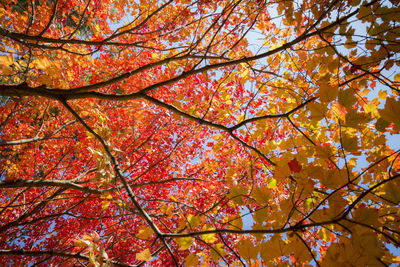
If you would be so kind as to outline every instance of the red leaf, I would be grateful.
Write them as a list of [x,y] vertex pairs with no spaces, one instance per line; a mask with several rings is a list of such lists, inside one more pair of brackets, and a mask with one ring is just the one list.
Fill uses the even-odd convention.
[[361,67],[357,65],[353,65],[350,69],[350,71],[352,74],[356,72],[356,71]]
[[302,170],[302,166],[299,163],[296,158],[294,158],[289,162],[288,163],[289,167],[292,173],[293,172],[297,173],[300,172]]

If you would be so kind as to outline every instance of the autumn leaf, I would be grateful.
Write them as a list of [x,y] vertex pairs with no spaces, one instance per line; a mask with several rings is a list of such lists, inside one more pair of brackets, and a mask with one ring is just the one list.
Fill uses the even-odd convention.
[[337,97],[338,93],[338,88],[335,86],[331,86],[330,84],[326,83],[322,83],[319,88],[319,95],[322,102],[329,102],[333,100]]
[[149,238],[150,237],[154,234],[153,230],[148,226],[142,225],[144,226],[139,227],[138,233],[136,235],[137,238],[144,239],[144,240]]
[[211,256],[215,262],[217,262],[226,255],[226,253],[223,248],[224,246],[224,245],[220,243],[215,245],[214,245],[212,250],[211,251]]
[[398,115],[400,111],[400,101],[399,101],[392,97],[388,97],[385,104],[384,109],[380,109],[379,112],[383,119],[388,122],[392,122],[397,125],[400,125],[400,119]]
[[74,244],[76,244],[74,245],[81,248],[85,248],[89,246],[90,245],[90,241],[86,240],[79,239],[77,240],[76,240]]
[[345,89],[347,90],[340,90],[338,96],[338,102],[342,105],[349,108],[350,107],[354,105],[356,103],[357,99],[355,96],[354,91],[350,89]]
[[352,136],[347,134],[344,134],[342,138],[342,143],[343,147],[346,151],[353,152],[357,152],[359,148],[358,143],[358,139],[356,136]]
[[311,112],[311,116],[312,120],[318,121],[323,119],[328,110],[326,105],[322,103],[310,103],[308,106],[308,108]]
[[216,234],[209,233],[211,234],[205,234],[201,235],[205,242],[208,243],[215,243],[213,242],[217,241],[217,239],[215,235]]
[[187,250],[191,246],[193,242],[193,238],[189,236],[190,237],[182,237],[177,239],[177,243],[179,244],[179,250]]
[[257,247],[256,247],[252,244],[251,240],[247,239],[244,239],[240,241],[239,242],[236,247],[237,247],[239,254],[242,257],[248,261],[254,260],[256,259],[259,252]]
[[191,254],[190,254],[185,258],[185,262],[186,266],[198,266],[199,260],[197,256],[193,253]]
[[14,61],[12,56],[10,55],[0,55],[0,68],[2,72],[4,75],[8,75],[12,73],[13,72],[12,67],[11,67]]
[[110,203],[109,201],[105,200],[104,199],[101,203],[101,206],[102,210],[105,210],[109,207]]
[[394,77],[394,81],[399,83],[400,81],[400,73],[397,73]]
[[326,0],[295,1],[212,1],[208,0],[118,1],[35,1],[2,1],[0,8],[0,155],[0,266],[46,265],[51,266],[132,266],[144,264],[150,266],[242,266],[392,266],[397,264],[398,231],[400,227],[399,190],[400,159],[397,142],[400,125],[399,73],[398,66],[399,7],[396,1],[375,1],[345,0],[329,4]]
[[151,253],[149,249],[148,248],[139,253],[136,253],[136,259],[142,261],[151,261],[153,257],[152,258]]
[[288,166],[289,166],[291,172],[297,173],[301,171],[302,169],[302,167],[299,162],[298,162],[296,158],[293,158],[292,160],[288,162]]
[[265,262],[268,262],[278,257],[287,255],[287,252],[286,243],[283,241],[278,237],[273,237],[273,238],[267,241],[262,243],[260,249],[260,254],[262,258]]
[[200,224],[201,220],[200,216],[195,216],[191,214],[189,214],[187,218],[189,226],[191,227],[189,228],[195,228]]
[[258,203],[262,204],[263,203],[268,203],[271,197],[271,193],[272,191],[266,186],[261,186],[253,189],[252,194],[252,195]]
[[275,167],[274,177],[278,179],[283,178],[285,178],[289,176],[291,171],[288,167],[288,162],[284,160],[282,160],[278,162],[278,166]]
[[388,122],[382,118],[380,118],[376,121],[375,126],[375,128],[379,131],[381,132],[385,132],[387,127],[390,125],[390,122]]
[[41,58],[36,59],[32,61],[32,65],[36,68],[43,70],[47,70],[51,66],[51,62],[46,58],[45,57],[41,57]]

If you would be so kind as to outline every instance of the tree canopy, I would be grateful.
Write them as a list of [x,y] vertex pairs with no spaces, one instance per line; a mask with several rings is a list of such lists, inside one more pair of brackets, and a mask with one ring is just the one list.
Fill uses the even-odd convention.
[[337,266],[386,266],[400,262],[400,139],[398,135],[400,130],[400,5],[398,1],[322,0],[299,1],[279,0],[112,0],[3,0],[0,9],[0,265],[31,266],[193,266],[204,265],[261,266],[290,265]]

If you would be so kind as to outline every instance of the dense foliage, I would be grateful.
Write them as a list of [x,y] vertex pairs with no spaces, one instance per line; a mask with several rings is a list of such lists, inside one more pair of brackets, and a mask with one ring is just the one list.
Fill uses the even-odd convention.
[[322,0],[299,1],[239,0],[112,0],[3,0],[0,6],[0,197],[0,265],[37,266],[133,266],[145,264],[157,266],[238,265],[271,266],[283,264],[325,266],[386,266],[400,261],[400,160],[399,156],[400,106],[399,88],[400,8],[398,1]]

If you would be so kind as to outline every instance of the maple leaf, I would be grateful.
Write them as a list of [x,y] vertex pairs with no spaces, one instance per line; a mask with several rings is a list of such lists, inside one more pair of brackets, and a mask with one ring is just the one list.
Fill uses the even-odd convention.
[[193,253],[189,255],[185,258],[185,262],[186,266],[198,266],[199,261],[198,257],[194,254]]
[[302,166],[300,164],[297,160],[298,159],[294,158],[292,160],[288,162],[288,166],[289,166],[291,172],[298,173],[302,170]]
[[83,5],[79,0],[37,1],[2,1],[0,8],[0,183],[0,266],[49,265],[133,266],[145,264],[151,266],[277,265],[322,266],[389,266],[398,263],[396,252],[385,248],[398,247],[400,171],[400,158],[397,143],[400,126],[398,55],[399,8],[396,2],[379,0],[367,2],[358,0],[329,1],[323,0],[270,2],[261,0],[212,1],[208,0],[145,1],[119,0],[88,1]]
[[136,259],[142,261],[148,261],[152,260],[152,257],[149,249],[146,249],[139,253],[136,253]]

